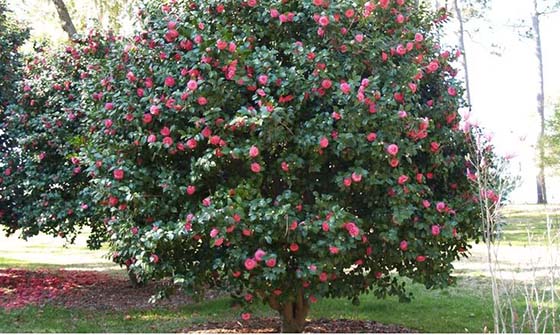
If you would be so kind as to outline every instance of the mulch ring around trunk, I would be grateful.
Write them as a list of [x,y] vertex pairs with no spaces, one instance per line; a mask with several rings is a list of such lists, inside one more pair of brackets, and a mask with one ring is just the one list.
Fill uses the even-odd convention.
[[[316,319],[308,322],[303,333],[416,333],[417,331],[397,325],[388,325],[379,323],[374,321],[362,320],[336,319]],[[188,328],[180,330],[181,332],[188,333],[276,333],[280,332],[281,323],[279,317],[275,318],[256,318],[245,321],[235,321],[211,322],[193,325]]]

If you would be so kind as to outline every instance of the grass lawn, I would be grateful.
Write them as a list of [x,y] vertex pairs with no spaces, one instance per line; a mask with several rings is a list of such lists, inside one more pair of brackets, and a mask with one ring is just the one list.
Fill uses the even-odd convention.
[[[337,318],[373,320],[388,324],[397,324],[424,332],[450,332],[455,333],[492,331],[492,303],[489,277],[482,275],[485,255],[481,254],[458,264],[459,279],[456,286],[443,290],[430,291],[417,284],[408,285],[416,298],[410,303],[400,303],[394,298],[379,300],[371,295],[361,297],[361,305],[353,306],[350,301],[341,299],[321,300],[312,306],[310,318]],[[147,310],[108,311],[100,310],[93,311],[67,308],[50,305],[11,310],[0,314],[0,332],[123,332],[175,332],[188,329],[189,325],[203,322],[231,320],[238,318],[240,312],[229,308],[229,298],[218,298],[200,303],[186,305],[175,309],[158,307]],[[14,267],[30,269],[52,268],[95,270],[124,275],[124,271],[103,257],[104,251],[88,251],[83,236],[78,239],[77,244],[64,248],[62,240],[39,236],[26,242],[13,238],[0,237],[0,268]],[[503,243],[510,244],[515,248],[521,248],[526,240],[526,226],[536,235],[544,234],[546,223],[546,215],[542,206],[517,206],[506,209],[507,224],[504,228]],[[255,316],[271,316],[275,313],[264,305],[259,311],[253,310]],[[549,207],[554,220],[560,221],[560,215],[556,208]],[[475,262],[479,267],[478,271],[468,267]]]
[[[310,318],[335,318],[375,320],[382,323],[401,325],[424,332],[451,332],[455,333],[472,332],[483,333],[485,326],[491,326],[491,302],[487,284],[482,282],[483,290],[474,289],[473,285],[478,286],[477,279],[467,278],[460,281],[458,286],[441,291],[429,291],[418,285],[413,285],[411,289],[416,298],[410,303],[400,303],[394,298],[379,300],[372,296],[362,296],[360,306],[353,306],[349,300],[335,299],[320,301],[312,306]],[[168,333],[188,329],[190,324],[234,319],[238,317],[239,312],[229,307],[229,298],[220,298],[196,304],[187,305],[176,310],[156,308],[149,310],[141,310],[121,312],[95,311],[63,308],[50,306],[25,308],[13,310],[0,315],[0,332],[92,332],[96,333],[113,332],[121,333],[134,332],[149,332]],[[264,305],[259,312],[255,310],[254,316],[271,316],[276,313]]]

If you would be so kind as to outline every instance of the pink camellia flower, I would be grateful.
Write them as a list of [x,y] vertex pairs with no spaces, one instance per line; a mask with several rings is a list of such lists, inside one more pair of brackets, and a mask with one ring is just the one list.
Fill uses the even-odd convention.
[[399,118],[406,118],[407,116],[407,112],[403,110],[399,111],[398,114]]
[[351,89],[350,85],[348,83],[344,82],[340,84],[340,88],[343,93],[345,94],[349,94]]
[[395,20],[398,24],[402,24],[405,20],[405,18],[402,14],[398,14],[395,19]]
[[156,116],[160,114],[160,108],[158,106],[154,105],[152,105],[149,110],[152,115],[156,115]]
[[321,272],[319,276],[319,280],[322,282],[326,282],[328,279],[328,274],[324,272]]
[[263,258],[266,254],[266,252],[259,248],[255,253],[254,256],[255,260],[259,262],[262,261]]
[[110,119],[106,119],[104,122],[105,127],[107,128],[111,128],[113,124],[113,121]]
[[124,170],[122,169],[115,169],[113,172],[114,178],[117,180],[122,180],[124,177]]
[[386,152],[393,156],[394,156],[398,153],[399,149],[399,147],[395,144],[391,144],[387,147]]
[[419,262],[424,262],[426,260],[426,256],[420,255],[416,257],[416,261]]
[[220,39],[216,42],[216,46],[219,50],[223,50],[227,48],[227,42]]
[[299,249],[299,245],[296,243],[291,243],[289,247],[290,251],[295,252],[297,252]]
[[244,263],[245,268],[249,271],[253,270],[257,265],[257,263],[255,259],[251,258],[247,258]]
[[367,135],[367,140],[368,142],[372,142],[376,140],[377,136],[376,133],[372,132]]
[[408,248],[408,242],[406,240],[402,240],[400,243],[399,247],[402,251],[406,251]]
[[322,137],[320,140],[320,144],[319,142],[321,148],[323,148],[323,149],[328,147],[329,143],[329,141],[326,137]]
[[329,252],[334,255],[335,253],[336,255],[339,251],[339,249],[337,247],[333,246],[329,246]]
[[267,267],[273,267],[275,266],[277,261],[276,262],[276,258],[271,258],[267,260],[266,259],[266,263],[265,261]]
[[356,42],[361,43],[363,41],[364,37],[364,35],[362,34],[357,34],[355,37]]
[[197,103],[200,105],[202,105],[202,106],[207,104],[207,102],[208,102],[206,98],[201,96],[202,97],[198,97],[197,99]]
[[457,90],[453,87],[449,87],[447,91],[450,96],[456,96],[457,94]]
[[281,164],[281,169],[285,172],[289,172],[289,164],[287,162],[283,161]]
[[324,27],[328,25],[329,23],[329,18],[326,16],[321,16],[318,21],[319,24]]
[[424,40],[424,36],[420,33],[416,33],[415,36],[415,42],[419,42],[418,43],[423,41]]
[[187,141],[186,143],[188,147],[192,150],[194,150],[197,146],[198,142],[194,139],[192,138],[188,140]]
[[164,137],[162,141],[165,147],[169,147],[172,146],[173,142],[174,142],[172,138],[168,136],[166,137]]
[[260,152],[258,148],[259,147],[257,147],[253,145],[253,146],[250,147],[249,152],[249,156],[253,158],[258,156]]
[[436,205],[436,210],[441,213],[441,212],[445,211],[446,207],[446,204],[443,202],[438,202]]
[[111,102],[107,102],[105,105],[105,109],[108,110],[113,110],[114,108],[114,104]]
[[432,225],[431,228],[431,232],[433,236],[438,236],[440,233],[440,226],[438,225]]
[[409,179],[409,177],[405,175],[400,175],[402,176],[399,176],[398,180],[398,184],[401,185],[405,184]]
[[242,312],[241,317],[244,321],[248,321],[251,317],[251,313],[243,313]]
[[439,66],[439,63],[435,60],[429,63],[427,67],[428,73],[434,72],[438,70]]
[[257,0],[248,0],[247,3],[249,7],[255,7],[257,4]]
[[355,172],[351,174],[352,181],[353,181],[357,183],[361,182],[362,178],[362,175]]
[[268,76],[263,74],[264,75],[259,75],[258,78],[258,83],[262,85],[266,85],[268,81]]
[[259,163],[254,162],[254,163],[251,164],[251,171],[255,173],[259,173],[261,171],[261,167]]
[[430,149],[432,153],[436,153],[439,149],[440,148],[440,144],[437,142],[431,142],[430,145]]
[[360,231],[356,224],[353,222],[349,222],[345,224],[345,229],[349,232],[350,236],[355,237],[359,235]]
[[215,228],[212,228],[209,235],[210,235],[211,239],[212,238],[216,237],[219,233],[219,229]]
[[189,80],[187,84],[187,88],[192,91],[194,91],[198,88],[198,84],[196,80]]
[[396,158],[392,158],[389,163],[391,167],[396,168],[399,164],[399,160]]
[[412,93],[415,93],[417,90],[417,85],[414,83],[409,83],[408,85]]
[[273,18],[277,18],[280,14],[278,10],[274,8],[270,9],[270,16]]
[[156,135],[152,134],[150,134],[147,139],[147,142],[150,143],[154,143],[158,140],[157,139]]
[[431,205],[431,204],[428,200],[424,200],[423,199],[422,204],[425,208],[429,208]]
[[350,178],[344,178],[343,181],[344,186],[346,187],[350,187],[352,183],[352,179]]
[[332,81],[328,79],[323,79],[321,83],[321,87],[325,89],[328,89],[332,87]]
[[175,85],[175,79],[173,77],[169,76],[165,78],[164,82],[165,86],[171,87]]
[[211,205],[211,198],[209,197],[207,197],[203,199],[202,202],[203,206],[208,207]]
[[315,272],[317,270],[317,266],[313,264],[312,264],[308,266],[308,268],[311,272]]
[[126,75],[127,79],[132,82],[136,81],[137,79],[133,72],[129,71]]
[[186,191],[188,195],[193,195],[196,191],[196,187],[194,185],[191,185],[187,186],[187,187]]
[[131,232],[133,235],[137,235],[139,231],[139,228],[135,226],[136,227],[133,227],[131,228]]
[[218,247],[222,245],[224,241],[224,238],[219,238],[214,241],[214,246]]
[[163,136],[169,136],[170,134],[170,130],[169,128],[165,126],[166,127],[164,127],[160,130],[160,134]]
[[325,220],[322,224],[322,229],[324,232],[328,232],[330,229],[329,223],[326,221]]

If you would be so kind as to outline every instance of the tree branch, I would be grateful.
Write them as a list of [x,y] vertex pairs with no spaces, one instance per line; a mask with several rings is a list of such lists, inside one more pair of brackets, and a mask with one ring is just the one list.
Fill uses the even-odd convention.
[[75,35],[78,33],[73,23],[66,6],[63,0],[52,0],[52,2],[55,6],[64,31],[66,32],[70,40],[73,40]]

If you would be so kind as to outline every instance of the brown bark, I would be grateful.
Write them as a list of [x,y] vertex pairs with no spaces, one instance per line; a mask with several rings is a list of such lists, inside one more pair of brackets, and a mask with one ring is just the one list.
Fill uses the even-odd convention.
[[543,141],[545,129],[544,102],[544,84],[543,65],[542,44],[540,30],[540,14],[538,10],[537,0],[533,0],[534,12],[532,19],[532,26],[534,35],[535,47],[535,52],[538,63],[538,90],[536,98],[537,100],[537,112],[539,116],[540,123],[540,127],[537,141],[538,161],[537,190],[537,204],[546,204],[547,200],[545,176],[545,170],[544,161],[545,155]]
[[456,16],[459,23],[459,41],[462,54],[463,62],[463,66],[465,77],[466,93],[466,97],[470,112],[472,104],[471,101],[471,94],[469,74],[468,68],[467,55],[465,45],[465,40],[464,38],[465,34],[463,18],[461,8],[459,7],[458,0],[454,0],[454,4]]
[[294,299],[280,303],[275,297],[269,297],[269,304],[271,307],[279,312],[282,322],[282,327],[281,332],[286,333],[299,333],[303,332],[306,322],[306,318],[309,312],[309,303],[303,295],[303,289],[299,289]]
[[76,29],[70,16],[66,6],[63,0],[51,0],[55,6],[64,31],[66,32],[71,41],[77,33]]

